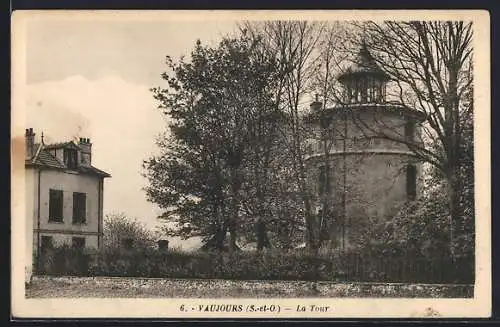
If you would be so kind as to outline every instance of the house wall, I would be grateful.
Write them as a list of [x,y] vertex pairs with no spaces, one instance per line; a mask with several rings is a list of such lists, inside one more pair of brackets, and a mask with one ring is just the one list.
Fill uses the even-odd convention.
[[26,217],[25,222],[25,281],[28,282],[31,278],[33,270],[33,238],[34,224],[36,220],[37,211],[37,207],[35,206],[35,202],[37,198],[37,175],[36,170],[28,167],[25,171],[25,213]]
[[[102,219],[102,188],[101,177],[65,172],[54,170],[42,170],[40,178],[40,223],[36,215],[34,218],[34,245],[35,253],[38,248],[39,236],[45,235],[49,236],[53,236],[53,242],[60,244],[71,244],[73,236],[81,237],[85,237],[86,241],[86,247],[98,247],[99,241],[98,241],[101,230],[100,224]],[[49,189],[63,190],[63,222],[49,222]],[[73,206],[73,192],[81,192],[86,194],[86,223],[82,224],[72,224]]]

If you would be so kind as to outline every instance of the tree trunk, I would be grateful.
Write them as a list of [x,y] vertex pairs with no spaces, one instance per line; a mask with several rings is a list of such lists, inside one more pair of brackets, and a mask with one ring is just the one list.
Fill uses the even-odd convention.
[[267,230],[265,222],[263,219],[259,218],[258,222],[257,223],[257,251],[262,251],[264,247],[268,248],[269,246],[269,240],[267,236]]
[[297,171],[296,176],[304,205],[304,214],[306,231],[305,236],[305,240],[307,249],[312,253],[316,251],[318,247],[318,244],[317,221],[315,216],[312,212],[312,204],[307,185],[307,179],[305,171],[306,171],[305,166],[302,160],[302,156],[299,143],[298,136],[296,136],[295,142],[295,159],[296,161],[295,168]]
[[229,248],[229,252],[232,253],[239,249],[238,248],[236,242],[237,235],[236,233],[236,229],[234,225],[234,222],[231,223],[229,231],[230,231]]
[[238,195],[240,184],[237,169],[231,169],[231,204],[230,217],[228,223],[228,229],[230,233],[229,246],[229,252],[231,253],[238,250],[237,243],[236,245],[237,235],[238,207],[239,207],[238,199]]
[[[265,247],[269,247],[269,240],[267,236],[266,219],[265,196],[264,187],[262,181],[266,180],[267,163],[264,167],[259,167],[261,168],[260,172],[257,166],[255,166],[254,174],[255,178],[256,185],[256,189],[257,209],[258,217],[256,225],[257,251],[261,251]],[[269,153],[267,153],[267,159],[269,157]]]
[[221,252],[224,251],[224,244],[226,236],[227,228],[228,227],[224,226],[218,230],[214,238],[216,250]]
[[306,247],[311,254],[314,255],[317,253],[318,247],[318,237],[316,232],[317,228],[316,217],[312,213],[311,203],[310,203],[309,199],[305,199],[305,211],[306,232],[305,237],[306,243]]
[[448,179],[448,189],[449,220],[449,228],[450,254],[453,260],[455,256],[456,239],[460,232],[459,223],[461,219],[461,215],[460,196],[461,189],[460,176],[458,176],[458,168],[453,163],[451,168],[450,166],[450,171],[447,177]]

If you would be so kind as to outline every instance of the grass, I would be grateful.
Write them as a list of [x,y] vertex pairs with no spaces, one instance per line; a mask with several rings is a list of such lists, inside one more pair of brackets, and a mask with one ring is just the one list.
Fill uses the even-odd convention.
[[58,277],[36,276],[26,289],[26,298],[90,298],[94,297],[101,298],[282,298],[305,297],[364,297],[407,298],[462,298],[473,297],[473,285],[444,284],[366,283],[307,282],[303,281],[244,281],[209,279],[173,279],[151,278],[99,277]]

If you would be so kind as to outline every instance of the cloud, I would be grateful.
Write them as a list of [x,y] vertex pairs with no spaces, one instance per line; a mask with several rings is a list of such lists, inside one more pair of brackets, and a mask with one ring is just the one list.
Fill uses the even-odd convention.
[[104,213],[123,212],[142,221],[149,227],[153,227],[156,222],[157,208],[146,201],[142,188],[146,182],[140,174],[142,161],[146,159],[157,150],[155,144],[155,137],[165,129],[166,123],[147,85],[130,83],[117,76],[109,76],[93,80],[78,75],[59,80],[27,85],[27,96],[26,127],[32,127],[39,133],[43,130],[46,143],[63,141],[80,137],[89,137],[93,145],[93,165],[110,173],[113,177],[105,181]]
[[26,28],[27,46],[26,60],[28,81],[33,82],[48,80],[59,80],[70,75],[78,74],[91,78],[97,78],[110,73],[117,74],[126,80],[146,84],[156,84],[162,81],[160,75],[166,68],[165,59],[166,54],[176,58],[182,55],[188,55],[198,39],[203,40],[205,44],[217,44],[223,35],[237,30],[236,20],[204,20],[200,21],[180,20],[141,20],[60,19],[49,15],[27,20]]

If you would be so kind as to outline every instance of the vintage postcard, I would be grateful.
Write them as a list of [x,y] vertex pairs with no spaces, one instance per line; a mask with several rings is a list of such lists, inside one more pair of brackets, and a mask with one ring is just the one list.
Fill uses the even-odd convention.
[[218,318],[487,317],[491,314],[490,69],[489,13],[485,11],[464,10],[400,11],[17,11],[12,14],[12,316],[27,318]]

